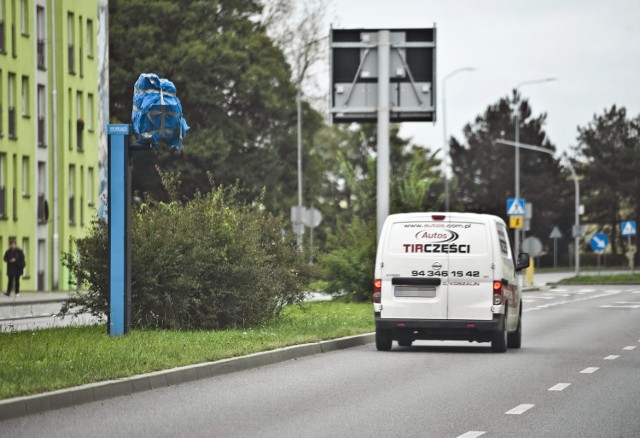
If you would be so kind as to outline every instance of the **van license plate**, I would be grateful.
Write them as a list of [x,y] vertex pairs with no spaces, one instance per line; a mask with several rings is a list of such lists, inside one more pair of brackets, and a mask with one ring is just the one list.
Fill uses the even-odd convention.
[[432,298],[436,296],[436,287],[432,286],[394,286],[394,297],[417,297]]

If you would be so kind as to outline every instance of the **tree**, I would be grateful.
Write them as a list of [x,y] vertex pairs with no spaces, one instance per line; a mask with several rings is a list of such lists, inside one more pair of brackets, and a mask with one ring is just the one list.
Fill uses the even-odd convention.
[[584,127],[578,127],[578,138],[579,144],[575,149],[581,158],[582,164],[577,171],[583,176],[583,184],[585,196],[586,221],[596,224],[600,230],[606,230],[611,237],[612,253],[619,253],[620,243],[625,246],[625,240],[620,238],[621,231],[619,228],[621,220],[638,219],[640,214],[640,182],[638,176],[638,166],[640,162],[640,117],[629,119],[625,108],[614,105],[610,109],[606,109],[602,115],[594,115],[593,120]]
[[[466,125],[463,131],[465,139],[464,144],[452,137],[450,141],[454,177],[452,203],[454,209],[498,215],[506,219],[506,200],[514,195],[514,171],[515,167],[514,148],[495,143],[496,139],[504,138],[513,141],[514,121],[511,108],[515,106],[520,118],[520,142],[540,146],[555,152],[555,147],[548,139],[543,129],[547,114],[534,117],[527,100],[514,91],[511,98],[505,97],[487,108],[483,115],[476,117],[475,122]],[[567,180],[567,172],[561,168],[559,160],[548,154],[522,149],[520,153],[520,197],[534,205],[531,234],[546,239],[554,225],[559,225],[565,236],[571,236],[570,228],[572,223],[572,187]]]
[[[135,189],[151,192],[156,197],[163,196],[160,181],[152,165],[157,164],[164,170],[180,171],[183,179],[182,195],[193,196],[196,190],[209,191],[206,172],[211,170],[217,183],[232,184],[238,181],[245,199],[254,199],[266,187],[265,203],[275,211],[287,209],[295,197],[295,180],[296,156],[294,147],[296,118],[295,99],[296,92],[285,56],[269,37],[259,18],[262,8],[258,0],[184,0],[180,2],[169,0],[156,0],[151,7],[145,0],[111,0],[109,4],[111,34],[118,37],[110,39],[111,119],[118,121],[130,121],[133,85],[139,73],[152,71],[175,82],[188,121],[192,128],[182,154],[164,151],[139,157],[134,162],[133,184]],[[319,124],[319,116],[305,104],[303,115],[310,119],[304,123],[312,130]]]

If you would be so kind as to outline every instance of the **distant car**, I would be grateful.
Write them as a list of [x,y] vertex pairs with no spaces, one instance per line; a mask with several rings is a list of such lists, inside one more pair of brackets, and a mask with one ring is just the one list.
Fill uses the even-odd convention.
[[529,267],[529,254],[522,253],[515,264],[505,222],[501,218],[491,215],[467,213],[408,213],[390,215],[384,223],[377,249],[373,298],[376,328],[376,346],[378,350],[390,350],[395,339],[400,346],[409,347],[416,340],[466,340],[480,342],[491,342],[491,350],[504,353],[508,348],[520,348],[522,333],[522,301],[516,272]]

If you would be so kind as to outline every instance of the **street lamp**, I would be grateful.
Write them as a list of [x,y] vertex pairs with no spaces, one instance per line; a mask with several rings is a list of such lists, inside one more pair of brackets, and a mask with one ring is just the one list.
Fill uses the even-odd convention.
[[[516,105],[515,118],[515,183],[515,192],[514,196],[517,201],[520,197],[520,159],[519,152],[520,148],[518,147],[519,141],[519,128],[520,122],[519,111],[519,107]],[[544,83],[554,81],[557,79],[553,77],[527,81],[519,83],[515,88],[516,93],[522,86]],[[515,251],[518,255],[520,248],[520,229],[516,229],[515,238]]]
[[443,123],[444,151],[443,167],[445,191],[445,211],[448,212],[450,208],[449,178],[448,176],[449,146],[447,137],[446,116],[446,81],[453,76],[461,72],[468,71],[473,71],[476,69],[472,67],[464,67],[453,71],[444,77],[442,85],[442,92],[443,98],[442,102],[443,108]]
[[[574,234],[574,243],[575,247],[574,251],[575,257],[575,277],[579,276],[580,272],[580,257],[579,253],[580,233],[580,190],[579,181],[576,173],[571,161],[565,152],[562,156],[565,160],[570,171],[574,181],[575,197],[575,218],[573,234]],[[495,140],[495,143],[498,143],[515,147],[517,149],[522,148],[554,155],[554,151],[538,146],[521,143],[517,143],[505,140]],[[519,248],[516,252],[518,255]]]

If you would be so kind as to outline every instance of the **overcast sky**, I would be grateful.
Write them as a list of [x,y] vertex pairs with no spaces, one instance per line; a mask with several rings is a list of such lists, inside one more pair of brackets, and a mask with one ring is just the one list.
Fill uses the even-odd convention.
[[437,27],[438,122],[434,123],[404,123],[401,133],[430,148],[441,148],[443,143],[442,112],[442,77],[461,67],[475,67],[477,71],[460,73],[447,81],[447,134],[461,138],[463,125],[468,123],[521,82],[550,77],[558,78],[555,82],[525,86],[520,91],[530,102],[535,113],[548,112],[548,120],[545,129],[550,140],[561,152],[576,144],[577,126],[586,126],[597,115],[613,104],[626,107],[629,115],[640,115],[640,0],[345,0],[332,0],[328,21],[336,28],[370,28]]

